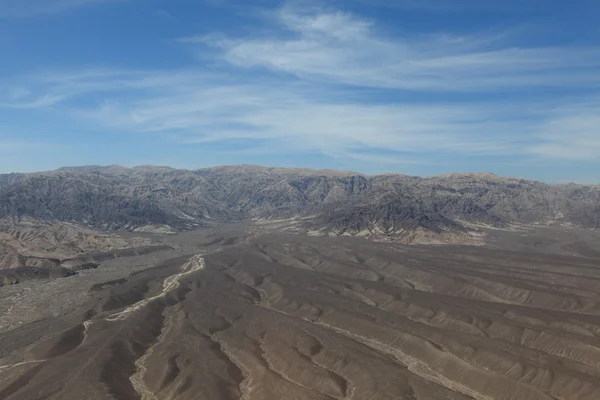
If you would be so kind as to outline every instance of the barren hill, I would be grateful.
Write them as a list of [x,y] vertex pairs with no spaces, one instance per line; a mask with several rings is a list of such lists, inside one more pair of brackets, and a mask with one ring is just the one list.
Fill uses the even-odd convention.
[[254,218],[280,218],[305,217],[306,228],[325,233],[363,234],[367,231],[393,236],[399,233],[418,229],[439,234],[443,231],[460,234],[470,224],[482,224],[499,227],[513,223],[542,224],[565,224],[588,229],[600,228],[600,186],[554,185],[487,174],[454,174],[430,178],[423,178],[390,174],[370,176],[340,171],[272,168],[249,166],[218,167],[193,171],[144,166],[134,168],[89,166],[65,168],[45,173],[0,175],[0,217],[17,219],[29,217],[50,221],[70,222],[101,229],[143,231],[171,230],[178,231],[225,221],[237,221]]
[[553,185],[487,174],[457,174],[428,178],[388,174],[372,176],[346,172],[235,166],[190,171],[148,166],[134,168],[89,166],[32,174],[0,175],[0,399],[99,400],[279,400],[393,400],[597,400],[600,396],[600,192],[599,186]]

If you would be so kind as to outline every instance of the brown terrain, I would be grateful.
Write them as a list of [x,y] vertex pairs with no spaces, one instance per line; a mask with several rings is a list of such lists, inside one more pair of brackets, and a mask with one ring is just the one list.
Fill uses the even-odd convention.
[[147,240],[162,239],[170,248],[147,254],[118,257],[101,262],[99,267],[64,279],[28,282],[3,288],[0,294],[0,399],[358,399],[516,399],[530,400],[545,399],[594,400],[600,398],[600,257],[598,232],[559,228],[524,228],[520,230],[487,230],[486,245],[412,246],[347,237],[317,237],[279,232],[275,228],[247,224],[164,236],[147,234]]
[[301,170],[240,166],[189,171],[160,167],[89,167],[65,168],[45,173],[0,175],[0,400],[279,400],[390,400],[600,400],[600,186],[554,185],[487,174],[458,174],[428,178],[393,175],[366,176],[349,172]]

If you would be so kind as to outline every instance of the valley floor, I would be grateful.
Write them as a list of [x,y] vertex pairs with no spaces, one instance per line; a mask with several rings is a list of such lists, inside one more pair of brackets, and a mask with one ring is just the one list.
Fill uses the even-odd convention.
[[371,400],[402,399],[549,400],[597,400],[600,396],[600,259],[587,241],[577,241],[578,246],[558,246],[563,237],[538,233],[490,233],[492,246],[407,246],[349,238],[311,237],[231,228],[220,232],[200,232],[166,238],[174,249],[106,261],[96,270],[49,282],[30,282],[0,289],[0,399],[144,399],[271,400],[338,399]]

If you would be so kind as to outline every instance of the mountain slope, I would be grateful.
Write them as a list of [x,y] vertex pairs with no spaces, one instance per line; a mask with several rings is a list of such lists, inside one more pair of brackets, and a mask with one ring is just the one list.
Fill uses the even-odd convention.
[[18,219],[29,217],[52,221],[72,222],[95,228],[156,231],[185,230],[215,222],[235,221],[253,218],[279,218],[304,217],[306,228],[332,234],[355,234],[376,233],[386,236],[401,237],[418,230],[438,235],[448,232],[460,235],[468,231],[467,225],[480,224],[503,227],[513,223],[540,224],[566,224],[588,229],[600,229],[600,186],[550,185],[538,182],[502,177],[491,174],[454,174],[429,178],[422,178],[391,174],[370,176],[350,172],[271,168],[252,166],[218,167],[193,171],[147,166],[133,168],[88,166],[66,168],[45,173],[0,175],[0,218]]
[[60,222],[46,222],[26,217],[19,222],[9,219],[0,220],[0,270],[23,268],[46,268],[64,266],[71,268],[83,268],[89,263],[87,259],[78,259],[88,254],[107,252],[115,253],[122,249],[155,247],[159,244],[148,239],[133,237],[124,237],[112,234],[107,234],[70,223]]

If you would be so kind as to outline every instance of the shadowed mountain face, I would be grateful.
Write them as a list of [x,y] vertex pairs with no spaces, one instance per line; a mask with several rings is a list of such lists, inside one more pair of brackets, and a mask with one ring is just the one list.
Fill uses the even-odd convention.
[[223,167],[191,171],[159,167],[138,167],[131,169],[114,166],[65,168],[47,173],[0,175],[0,217],[17,219],[25,217],[72,222],[96,228],[142,231],[179,231],[207,225],[213,222],[236,221],[252,218],[281,218],[302,217],[300,226],[322,234],[377,235],[407,237],[417,232],[434,235],[448,234],[463,237],[469,224],[503,227],[511,223],[568,224],[587,229],[600,228],[600,186],[550,185],[537,182],[498,177],[492,174],[456,174],[425,179],[400,175],[367,176],[348,172],[266,168],[251,166]]

